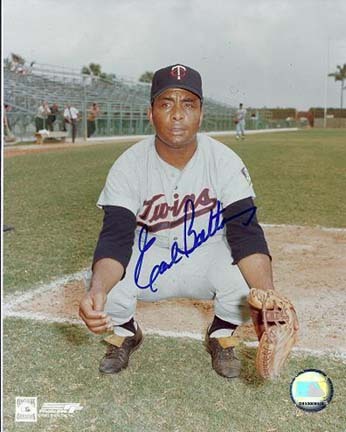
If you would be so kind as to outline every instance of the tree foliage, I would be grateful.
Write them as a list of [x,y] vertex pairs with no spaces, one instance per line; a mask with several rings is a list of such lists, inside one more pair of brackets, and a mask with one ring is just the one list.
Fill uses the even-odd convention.
[[151,83],[154,73],[155,72],[150,71],[146,71],[140,76],[139,81],[142,82],[147,83]]
[[102,71],[102,68],[100,64],[94,63],[89,63],[88,67],[87,65],[82,67],[81,73],[85,75],[90,75],[95,77],[99,77],[101,79],[109,81],[113,81],[116,79],[116,75],[113,73],[108,74]]
[[102,72],[101,64],[91,63],[87,66],[83,66],[83,67],[81,72],[84,74],[96,76],[100,76]]
[[25,60],[21,55],[13,53],[11,53],[11,56],[12,62],[19,63],[17,64],[23,65],[25,64]]
[[337,69],[336,72],[330,73],[329,72],[328,76],[333,76],[336,82],[337,81],[342,81],[346,80],[346,62],[343,66],[337,65]]
[[339,81],[341,82],[340,95],[340,107],[343,108],[343,93],[346,88],[346,85],[345,87],[344,83],[346,80],[346,63],[342,65],[344,66],[337,65],[337,69],[335,72],[331,73],[328,74],[329,77],[334,77],[335,82]]

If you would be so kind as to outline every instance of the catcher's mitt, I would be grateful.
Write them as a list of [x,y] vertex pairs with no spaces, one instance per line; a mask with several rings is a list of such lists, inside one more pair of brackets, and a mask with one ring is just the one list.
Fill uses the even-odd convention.
[[297,316],[294,307],[290,301],[273,290],[263,290],[252,288],[248,297],[248,301],[250,308],[250,312],[259,341],[258,351],[256,357],[256,368],[260,376],[264,378],[274,378],[278,376],[281,369],[291,350],[297,339],[297,335],[299,327]]
[[238,120],[234,120],[234,124],[238,124]]

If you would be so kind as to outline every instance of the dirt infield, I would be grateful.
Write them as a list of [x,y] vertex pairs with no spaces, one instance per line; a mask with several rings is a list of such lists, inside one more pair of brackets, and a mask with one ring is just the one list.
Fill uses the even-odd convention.
[[[288,226],[264,227],[273,258],[274,277],[276,289],[291,299],[296,306],[300,324],[300,336],[298,347],[315,350],[328,350],[346,353],[346,338],[344,330],[344,318],[346,307],[346,230],[327,230],[319,228]],[[144,329],[154,329],[163,331],[203,333],[213,314],[212,302],[182,299],[152,303],[138,303],[137,318]],[[78,304],[84,292],[84,283],[80,280],[57,287],[48,294],[36,294],[34,298],[16,304],[12,310],[21,313],[39,314],[55,319],[64,320],[78,319]],[[246,324],[239,328],[239,335],[246,340],[256,340],[251,324]]]
[[62,151],[66,149],[63,147],[50,147],[52,148],[48,148],[36,149],[38,148],[32,149],[23,149],[17,148],[19,149],[13,149],[10,151],[5,151],[3,156],[7,159],[12,157],[19,156],[27,154],[41,153],[45,152],[58,151]]
[[9,158],[28,154],[67,150],[77,148],[96,145],[103,144],[108,144],[116,142],[126,143],[130,143],[138,141],[137,137],[127,136],[122,136],[120,137],[112,137],[115,138],[111,141],[110,139],[98,139],[96,140],[90,139],[87,141],[81,138],[76,139],[75,143],[68,141],[63,143],[59,141],[53,141],[53,140],[48,143],[40,144],[35,144],[4,146],[4,157]]
[[95,144],[94,142],[88,142],[79,139],[76,143],[67,142],[63,143],[59,142],[52,142],[48,144],[44,144],[40,145],[36,144],[24,145],[9,146],[4,148],[4,157],[7,158],[29,154],[38,153],[57,151],[61,151],[70,149],[75,148],[87,146]]

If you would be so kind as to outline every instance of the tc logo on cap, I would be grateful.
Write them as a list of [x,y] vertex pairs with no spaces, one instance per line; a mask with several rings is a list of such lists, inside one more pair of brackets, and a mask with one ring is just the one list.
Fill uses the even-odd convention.
[[184,66],[180,65],[175,65],[177,66],[172,67],[171,71],[171,75],[179,80],[182,78],[184,78],[187,72],[187,70]]

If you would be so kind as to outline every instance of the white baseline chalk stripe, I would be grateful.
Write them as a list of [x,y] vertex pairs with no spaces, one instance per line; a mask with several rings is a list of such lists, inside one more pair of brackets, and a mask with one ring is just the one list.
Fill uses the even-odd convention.
[[[22,319],[28,319],[47,322],[48,323],[74,324],[77,325],[84,326],[80,319],[56,317],[48,314],[19,311],[7,311],[4,317],[10,317]],[[159,336],[169,338],[186,338],[194,340],[203,341],[204,339],[204,335],[200,333],[188,332],[184,331],[180,332],[146,328],[144,326],[143,331],[145,335]],[[329,349],[321,350],[315,350],[307,348],[297,347],[293,347],[292,352],[299,355],[306,354],[318,357],[324,357],[326,356],[340,360],[346,363],[346,351],[334,350]],[[243,341],[244,345],[250,348],[255,348],[259,345],[257,341]]]
[[[189,332],[179,332],[159,330],[155,329],[143,328],[144,334],[160,336],[164,337],[183,338],[187,338],[200,341],[204,340],[204,335],[199,333]],[[292,352],[300,354],[308,354],[316,356],[326,356],[326,355],[334,357],[338,359],[343,359],[346,363],[346,351],[338,351],[329,349],[323,350],[315,350],[307,348],[295,347],[292,350]],[[243,341],[244,345],[250,348],[254,348],[258,347],[258,341]]]
[[3,311],[5,315],[13,308],[19,304],[23,303],[28,302],[33,299],[37,295],[41,295],[47,292],[52,291],[55,289],[73,281],[78,281],[85,278],[88,272],[88,268],[73,274],[63,276],[52,281],[47,284],[41,284],[26,292],[21,292],[6,296],[4,299],[3,307]]
[[7,309],[4,313],[4,318],[10,317],[14,318],[34,320],[39,321],[43,321],[46,323],[54,324],[52,323],[71,324],[84,325],[80,319],[76,318],[58,317],[50,314],[46,314],[41,312],[17,311]]

